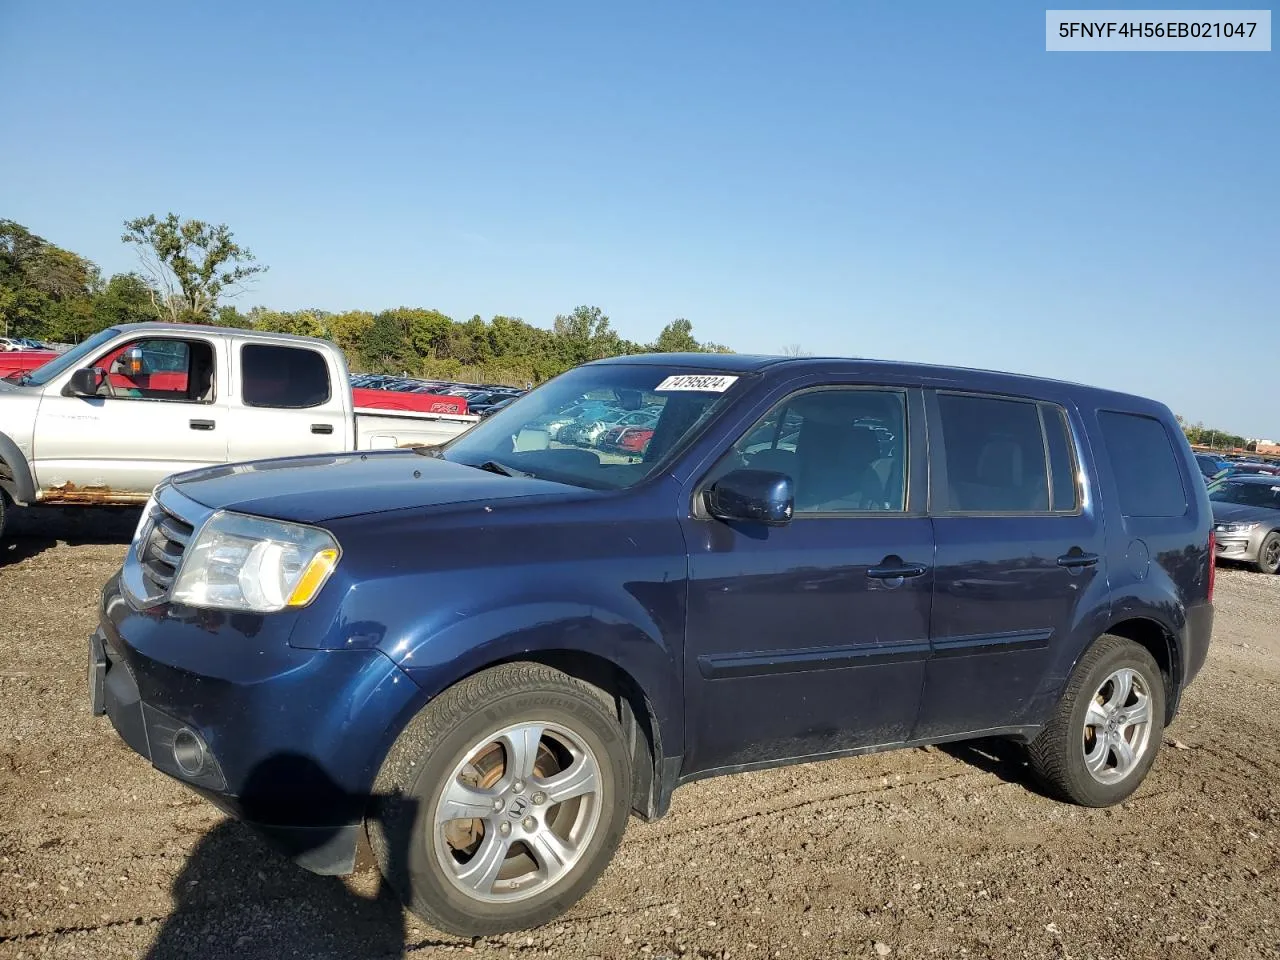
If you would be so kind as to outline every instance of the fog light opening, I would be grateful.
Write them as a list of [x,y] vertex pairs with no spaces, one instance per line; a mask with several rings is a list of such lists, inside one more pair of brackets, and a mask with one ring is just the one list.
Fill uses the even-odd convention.
[[175,734],[173,742],[173,751],[175,763],[181,772],[190,777],[198,776],[203,770],[205,765],[205,748],[203,742],[194,732],[187,728],[182,728]]

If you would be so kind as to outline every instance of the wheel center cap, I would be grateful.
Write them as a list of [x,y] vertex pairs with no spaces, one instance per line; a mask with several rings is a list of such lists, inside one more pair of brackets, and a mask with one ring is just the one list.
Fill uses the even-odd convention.
[[507,814],[510,819],[515,820],[521,819],[527,812],[531,804],[530,800],[526,797],[522,796],[516,796],[510,803],[507,808]]

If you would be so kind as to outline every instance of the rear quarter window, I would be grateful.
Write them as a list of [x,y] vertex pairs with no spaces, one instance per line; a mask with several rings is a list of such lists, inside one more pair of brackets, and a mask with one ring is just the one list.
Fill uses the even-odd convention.
[[1186,514],[1188,499],[1173,441],[1163,423],[1153,417],[1114,411],[1100,411],[1098,415],[1106,450],[1118,491],[1120,510],[1127,517],[1178,517]]

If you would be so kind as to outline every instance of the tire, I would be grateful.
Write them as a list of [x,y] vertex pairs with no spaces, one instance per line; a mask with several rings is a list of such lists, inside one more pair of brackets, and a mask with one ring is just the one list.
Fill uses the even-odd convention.
[[[1150,653],[1135,642],[1113,635],[1103,635],[1086,651],[1069,678],[1054,716],[1028,748],[1033,771],[1053,793],[1067,801],[1090,807],[1107,807],[1123,801],[1141,785],[1156,757],[1163,738],[1166,696],[1163,675]],[[1126,671],[1132,692],[1119,703]],[[1146,723],[1133,722],[1145,699]]]
[[[485,670],[451,687],[418,713],[392,747],[375,781],[375,797],[366,824],[370,845],[383,876],[409,909],[438,929],[464,937],[483,936],[540,926],[563,914],[593,886],[614,855],[628,820],[631,792],[631,763],[614,706],[602,691],[548,666],[513,662]],[[553,796],[582,788],[594,764],[594,789],[559,802]],[[476,817],[438,819],[445,812],[477,812]],[[448,788],[452,806],[443,799]]]
[[12,502],[5,491],[0,490],[0,541],[2,541],[9,513],[12,506]]
[[1258,557],[1255,565],[1261,573],[1273,575],[1280,572],[1280,531],[1272,531],[1263,540],[1259,548]]

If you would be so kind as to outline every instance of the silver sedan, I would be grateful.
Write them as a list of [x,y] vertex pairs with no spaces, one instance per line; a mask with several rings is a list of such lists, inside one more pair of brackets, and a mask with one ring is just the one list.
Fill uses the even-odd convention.
[[1264,573],[1273,574],[1280,572],[1280,477],[1238,475],[1214,481],[1209,489],[1214,518],[1214,529],[1217,557],[1251,563]]

